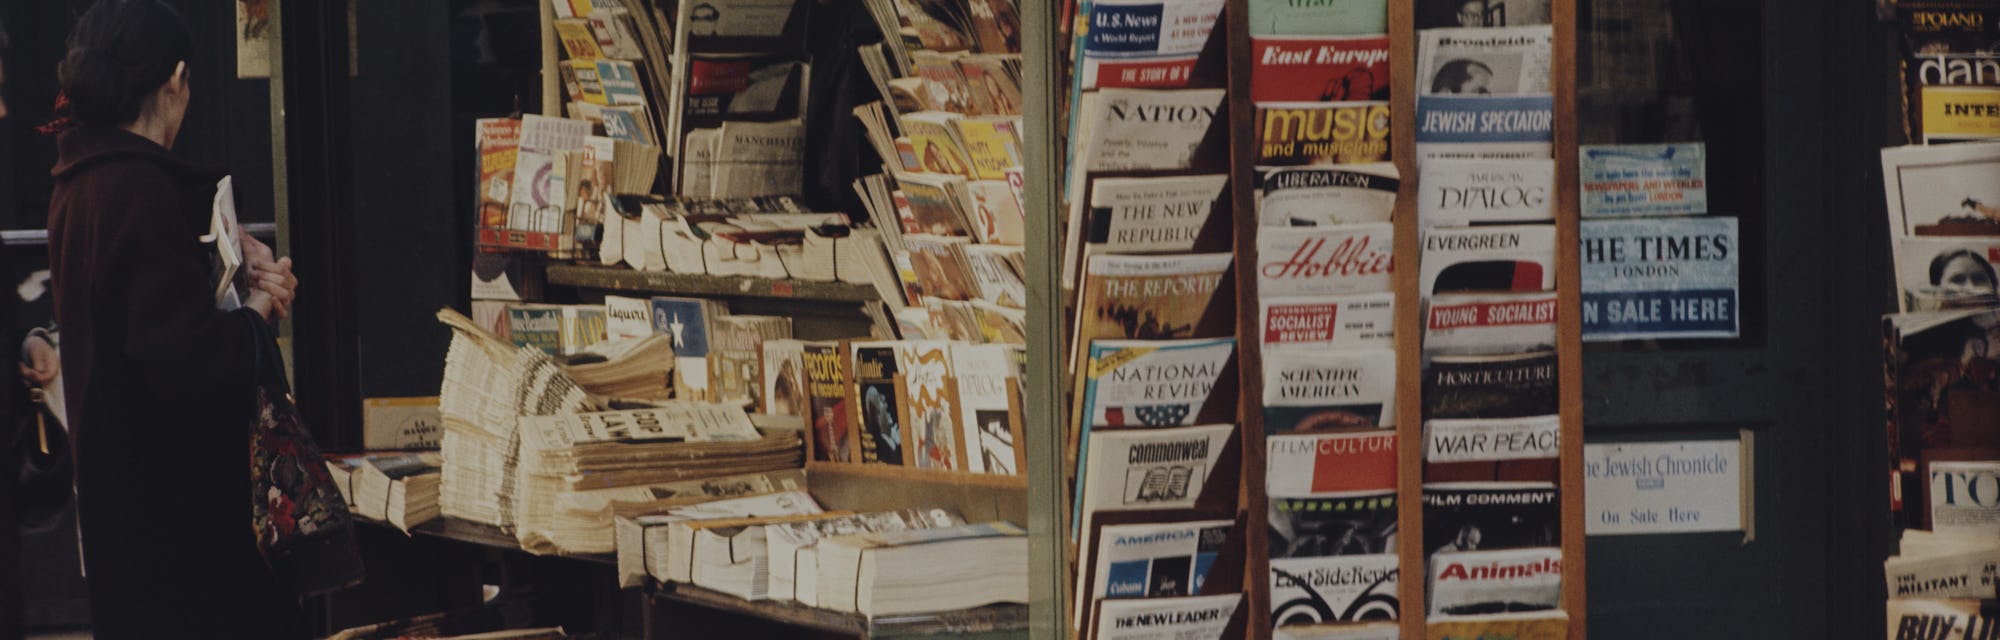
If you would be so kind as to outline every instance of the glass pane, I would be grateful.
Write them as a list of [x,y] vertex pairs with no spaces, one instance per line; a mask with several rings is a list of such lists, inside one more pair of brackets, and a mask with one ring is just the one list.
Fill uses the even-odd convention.
[[1760,12],[1709,0],[1580,0],[1578,11],[1578,123],[1580,145],[1629,145],[1698,142],[1706,153],[1706,215],[1737,218],[1740,340],[1690,339],[1593,342],[1589,352],[1753,346],[1763,344],[1767,322],[1762,293],[1763,272],[1765,135],[1762,78],[1762,24]]

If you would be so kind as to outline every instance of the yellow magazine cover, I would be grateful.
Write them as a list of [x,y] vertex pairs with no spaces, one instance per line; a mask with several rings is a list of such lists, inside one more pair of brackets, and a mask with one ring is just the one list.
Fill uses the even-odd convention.
[[1561,610],[1509,614],[1496,614],[1455,618],[1434,618],[1426,624],[1426,640],[1565,640],[1570,625],[1566,615]]
[[591,29],[588,20],[580,18],[557,19],[553,24],[564,50],[570,59],[577,60],[587,59],[592,60],[604,57],[595,35]]
[[910,142],[916,166],[920,172],[974,177],[975,172],[970,162],[956,137],[956,131],[950,122],[961,117],[955,114],[932,112],[921,112],[901,117],[902,128]]
[[956,124],[964,142],[970,163],[975,173],[974,178],[980,180],[1005,180],[1009,170],[1019,170],[1022,166],[1019,149],[1009,119],[1002,117],[977,117],[958,120]]
[[1259,166],[1278,166],[1391,162],[1391,109],[1387,101],[1316,103],[1278,103],[1260,104],[1256,116],[1258,162]]
[[609,105],[610,101],[599,73],[597,61],[593,59],[572,59],[563,62],[563,73],[566,80],[573,82],[570,91],[572,101],[581,102],[598,105]]

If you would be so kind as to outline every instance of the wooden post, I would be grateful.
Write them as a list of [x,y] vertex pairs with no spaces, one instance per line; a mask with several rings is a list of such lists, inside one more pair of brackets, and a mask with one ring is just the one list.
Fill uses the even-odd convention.
[[1558,352],[1561,459],[1558,487],[1561,501],[1562,553],[1562,602],[1570,621],[1570,640],[1583,640],[1586,634],[1585,541],[1584,511],[1582,358],[1580,288],[1580,259],[1576,77],[1577,47],[1576,0],[1552,0],[1551,21],[1554,26],[1552,73],[1556,217],[1557,233]]

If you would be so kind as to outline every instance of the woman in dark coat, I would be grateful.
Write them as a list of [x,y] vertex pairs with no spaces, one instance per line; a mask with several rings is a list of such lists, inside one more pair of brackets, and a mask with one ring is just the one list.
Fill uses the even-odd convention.
[[227,312],[217,310],[204,235],[220,172],[190,165],[170,153],[189,100],[187,66],[193,39],[180,15],[157,0],[99,0],[77,23],[60,73],[69,111],[59,137],[49,227],[58,321],[63,328],[62,367],[75,448],[79,516],[96,638],[235,638],[260,640],[305,637],[298,599],[277,585],[256,549],[251,526],[248,429],[254,404],[253,325],[285,314],[295,285],[288,260],[271,260],[269,248],[248,240],[249,291],[243,308]]

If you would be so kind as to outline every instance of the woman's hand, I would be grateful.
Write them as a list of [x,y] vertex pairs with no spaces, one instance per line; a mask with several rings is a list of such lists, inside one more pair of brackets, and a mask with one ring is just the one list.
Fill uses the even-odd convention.
[[244,250],[245,264],[252,289],[245,305],[255,308],[268,319],[279,320],[289,317],[289,309],[294,300],[298,281],[292,270],[291,258],[275,258],[272,249],[245,232],[239,232],[239,240]]
[[37,336],[30,336],[23,344],[24,362],[18,365],[24,383],[34,387],[43,387],[54,382],[60,372],[60,360],[55,348],[46,340]]

